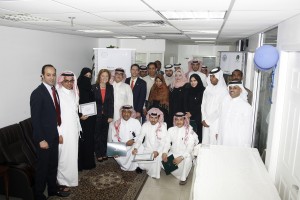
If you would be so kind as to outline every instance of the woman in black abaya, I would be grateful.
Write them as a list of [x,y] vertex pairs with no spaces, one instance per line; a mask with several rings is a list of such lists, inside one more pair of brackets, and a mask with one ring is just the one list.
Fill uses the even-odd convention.
[[[95,116],[91,116],[87,117],[80,114],[80,121],[82,128],[81,137],[79,140],[78,166],[79,171],[83,170],[87,170],[95,168],[94,145],[95,118]],[[78,79],[77,83],[79,90],[79,104],[83,104],[95,101],[94,99],[94,95],[91,89],[92,88],[91,84],[92,70],[88,68],[83,68]]]

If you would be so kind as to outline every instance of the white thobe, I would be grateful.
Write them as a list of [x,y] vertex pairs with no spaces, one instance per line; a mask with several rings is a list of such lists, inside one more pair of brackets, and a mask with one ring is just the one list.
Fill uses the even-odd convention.
[[155,78],[152,78],[148,75],[143,78],[143,79],[146,83],[147,91],[146,96],[146,100],[148,100],[150,92],[151,89],[154,83]]
[[251,147],[252,139],[252,108],[246,100],[244,100],[240,97],[232,98],[228,95],[226,96],[221,105],[220,122],[220,129],[219,134],[218,144],[229,146]]
[[[138,154],[148,153],[152,153],[156,151],[160,154],[153,160],[155,161],[150,161],[138,162],[139,167],[142,169],[146,170],[148,175],[151,177],[159,179],[160,178],[160,174],[162,157],[161,157],[167,134],[167,128],[164,122],[161,126],[160,131],[156,133],[159,123],[153,125],[148,121],[142,125],[141,133],[138,138],[134,146],[134,148],[138,149]],[[141,145],[145,148],[144,149],[139,151],[138,147],[139,148]],[[144,143],[142,143],[144,138],[146,138],[145,139]]]
[[184,127],[179,128],[175,126],[168,129],[168,134],[166,139],[166,143],[163,152],[168,154],[168,156],[172,154],[173,154],[174,158],[181,156],[185,157],[184,158],[179,164],[177,169],[175,171],[171,172],[175,177],[181,181],[185,181],[192,167],[192,152],[195,145],[194,135],[196,135],[193,131],[191,126],[190,125],[189,130],[186,141],[185,139],[186,135],[186,128]]
[[129,105],[133,106],[133,96],[132,91],[129,85],[121,81],[120,83],[113,82],[114,94],[114,113],[113,120],[110,124],[109,126],[108,139],[109,142],[112,141],[111,135],[113,128],[114,122],[120,118],[120,108],[125,105]]
[[[136,140],[136,139],[140,134],[141,129],[141,125],[139,121],[137,119],[131,118],[126,121],[123,119],[121,119],[121,123],[119,129],[119,135],[120,141],[119,141],[117,136],[116,135],[117,133],[115,128],[113,128],[112,133],[112,141],[115,142],[121,142],[125,143],[130,140],[132,139]],[[121,157],[115,158],[115,159],[120,166],[122,170],[127,171],[132,171],[136,169],[138,165],[137,162],[132,162],[134,155],[132,154],[133,146],[134,145],[130,146],[127,146],[127,154],[125,157]]]
[[174,82],[175,78],[174,74],[170,77],[165,74],[164,76],[167,87],[168,86],[172,83]]
[[205,120],[205,122],[210,126],[208,127],[204,127],[203,125],[203,136],[202,143],[205,144],[217,144],[216,135],[218,134],[219,128],[219,124],[220,106],[223,99],[228,93],[226,86],[221,87],[217,86],[215,86],[209,85],[205,90],[203,96],[201,107],[202,117],[202,121]]
[[59,135],[62,135],[63,139],[63,144],[59,144],[58,166],[57,175],[57,180],[59,185],[74,186],[78,186],[78,142],[79,136],[81,129],[81,127],[78,115],[78,100],[76,100],[74,91],[67,89],[63,87],[57,90],[59,95],[60,101],[61,115],[61,119],[62,123],[58,128]]
[[207,76],[204,74],[198,71],[192,71],[190,72],[189,72],[188,76],[188,80],[189,80],[191,75],[196,74],[200,76],[198,77],[200,77],[204,87],[207,87],[208,83],[207,85]]

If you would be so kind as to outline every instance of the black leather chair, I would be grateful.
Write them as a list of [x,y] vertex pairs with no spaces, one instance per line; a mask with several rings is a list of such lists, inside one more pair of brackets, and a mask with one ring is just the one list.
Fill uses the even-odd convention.
[[29,118],[20,122],[19,123],[22,129],[25,140],[28,145],[34,154],[36,155],[36,148],[33,141],[33,130],[31,118]]
[[[34,182],[34,167],[36,160],[36,156],[29,147],[24,138],[22,130],[19,124],[15,124],[0,129],[0,152],[2,153],[2,157],[0,154],[0,163],[4,164],[9,166],[9,195],[12,196],[21,198],[25,200],[33,200],[33,190],[32,190]],[[3,181],[0,181],[0,193],[4,195],[3,186]]]

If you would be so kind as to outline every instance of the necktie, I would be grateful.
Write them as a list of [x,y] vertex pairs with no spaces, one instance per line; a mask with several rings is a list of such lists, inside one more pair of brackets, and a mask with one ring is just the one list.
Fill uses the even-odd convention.
[[131,88],[133,91],[134,84],[134,80],[132,80],[131,84]]
[[59,127],[61,124],[61,116],[60,105],[58,104],[56,91],[54,87],[54,86],[50,89],[52,89],[52,94],[55,106],[56,113],[57,123]]

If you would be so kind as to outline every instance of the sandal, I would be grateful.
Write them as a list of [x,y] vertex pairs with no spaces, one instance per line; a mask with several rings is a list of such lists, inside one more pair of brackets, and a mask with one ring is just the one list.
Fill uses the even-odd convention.
[[59,185],[59,187],[58,185],[59,191],[66,192],[70,192],[70,188],[67,186],[63,185]]

